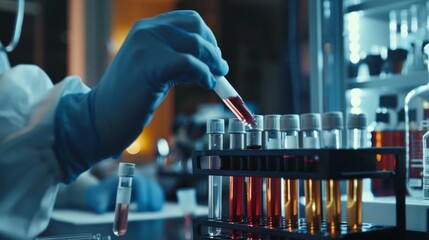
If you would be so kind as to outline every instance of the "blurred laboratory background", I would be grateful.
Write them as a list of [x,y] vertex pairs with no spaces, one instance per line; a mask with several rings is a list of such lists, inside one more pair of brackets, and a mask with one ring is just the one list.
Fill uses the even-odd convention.
[[[429,129],[429,125],[425,120],[429,112],[415,113],[414,108],[429,109],[429,97],[422,97],[417,104],[405,112],[405,99],[409,90],[428,83],[428,72],[424,60],[424,46],[429,40],[429,2],[425,0],[189,0],[27,0],[21,41],[14,52],[9,55],[11,65],[26,63],[40,65],[55,83],[70,75],[78,75],[90,86],[95,86],[121,45],[135,21],[178,9],[191,9],[197,11],[215,34],[223,56],[230,68],[227,78],[255,114],[297,114],[316,112],[340,111],[344,113],[363,113],[367,114],[368,130],[373,136],[371,144],[376,147],[391,146],[405,147],[405,118],[415,123],[415,131],[410,133],[418,139]],[[152,121],[122,155],[121,160],[147,166],[148,171],[157,176],[167,193],[167,200],[175,200],[176,188],[196,186],[199,204],[207,200],[207,181],[205,176],[198,177],[191,174],[191,151],[206,148],[206,120],[216,118],[226,119],[232,117],[231,113],[215,93],[196,85],[182,85],[174,88],[156,111]],[[14,25],[16,0],[0,0],[0,41],[8,42]],[[410,188],[422,189],[422,161],[406,177],[412,179]],[[387,190],[373,189],[373,194],[381,196],[393,195]],[[375,141],[377,131],[389,135],[381,140]],[[412,157],[422,159],[422,150],[417,155]]]

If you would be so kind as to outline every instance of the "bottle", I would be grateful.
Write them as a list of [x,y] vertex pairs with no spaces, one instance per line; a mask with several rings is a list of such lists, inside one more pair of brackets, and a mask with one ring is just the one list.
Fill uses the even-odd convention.
[[394,130],[393,137],[393,145],[396,146],[401,147],[405,147],[405,111],[402,107],[398,112],[398,123]]
[[[326,222],[328,231],[335,232],[340,230],[341,226],[341,201],[340,197],[341,195],[340,180],[329,179],[325,181],[326,185],[325,189],[326,193]],[[329,148],[338,149],[342,147],[342,139],[343,121],[343,117],[342,112],[327,112],[322,115],[323,142],[325,148]]]
[[[360,230],[362,226],[362,220],[363,212],[362,205],[363,183],[363,179],[350,179],[347,183],[347,225],[349,230]],[[347,138],[347,147],[353,149],[361,148],[366,147],[367,139],[366,141],[367,135],[366,131],[367,125],[367,119],[365,114],[361,113],[362,114],[347,114],[347,133],[346,131]]]
[[131,198],[132,188],[132,184],[135,166],[135,164],[131,163],[125,163],[121,162],[119,165],[118,172],[119,181],[118,184],[116,200],[115,213],[113,228],[113,233],[117,236],[124,236],[127,230],[128,216],[129,207]]
[[[321,209],[321,181],[317,179],[305,179],[304,182],[305,207],[305,211],[307,226],[307,231],[312,232],[319,231],[321,228],[321,220],[322,216]],[[320,132],[321,130],[321,121],[320,114],[316,113],[301,114],[301,123],[300,121],[302,136],[302,146],[304,149],[308,149],[312,148],[316,149],[320,148],[321,144]],[[306,170],[310,172],[314,170],[317,164],[317,159],[306,158],[305,160]]]
[[[427,132],[427,120],[429,117],[429,108],[428,104],[429,100],[429,80],[428,83],[413,89],[406,95],[404,108],[405,112],[406,152],[406,183],[408,192],[411,196],[422,197],[423,193],[422,191],[423,187],[423,149],[421,143],[422,136]],[[427,65],[427,57],[429,53],[429,44],[424,47],[425,58],[426,57],[425,61]]]
[[[299,180],[295,179],[284,179],[283,177],[282,182],[283,190],[281,203],[283,207],[281,214],[284,220],[286,229],[290,230],[298,228],[299,210]],[[287,114],[281,116],[280,120],[281,140],[281,148],[286,149],[299,149],[299,132],[300,128],[299,115],[293,114]],[[294,158],[289,156],[284,156],[285,164],[286,168],[290,171],[294,169],[293,162],[294,164]]]
[[[267,218],[267,222],[269,227],[278,227],[282,225],[281,212],[280,207],[281,209],[281,178],[266,178],[266,200]],[[263,143],[263,149],[280,149],[281,140],[280,127],[280,115],[274,114],[269,115],[265,115],[264,118]],[[270,161],[274,162],[278,159],[268,159],[270,165]]]
[[[236,223],[243,223],[244,207],[244,176],[230,176],[229,203],[229,221]],[[237,118],[230,118],[228,126],[230,149],[244,149],[245,141],[245,127],[243,123]],[[238,239],[242,238],[242,231],[238,230],[230,230],[230,239]],[[240,159],[235,159],[232,156],[231,163],[231,170],[238,170],[239,164]]]
[[217,82],[214,90],[217,94],[224,102],[237,118],[245,124],[251,127],[255,127],[254,118],[253,114],[249,110],[240,96],[237,92],[227,80],[225,77],[221,76],[216,78]]
[[[222,216],[222,176],[214,176],[210,175],[208,178],[208,205],[209,211],[208,218],[216,220],[221,220]],[[207,121],[207,122],[208,146],[208,150],[223,150],[224,119],[211,119]],[[209,169],[219,169],[221,164],[220,163],[220,159],[214,157],[209,159]],[[221,228],[209,226],[208,228],[208,232],[210,236],[218,236],[221,232]]]
[[427,200],[428,198],[429,200],[429,146],[428,142],[429,138],[429,131],[427,131],[423,136],[422,138],[423,154],[423,198]]
[[[376,118],[372,133],[371,134],[371,141],[373,147],[390,147],[394,146],[393,137],[394,132],[390,123],[390,114],[386,111],[376,112]],[[371,190],[374,196],[391,196],[395,193],[393,184],[390,178],[372,178],[371,181]],[[390,155],[377,155],[376,168],[377,170],[386,171],[394,170],[396,165],[394,156]]]
[[[247,212],[247,221],[249,225],[258,226],[262,224],[262,207],[263,209],[262,200],[262,177],[249,176],[247,179],[246,193],[247,195],[247,206],[246,204]],[[249,128],[251,127],[246,128],[246,148],[249,150],[260,150],[262,147],[263,115],[254,115],[254,128]],[[259,159],[256,157],[251,157],[249,160],[249,164],[248,168],[252,170],[258,168],[258,163]],[[261,233],[248,232],[248,239],[255,240],[261,239]]]

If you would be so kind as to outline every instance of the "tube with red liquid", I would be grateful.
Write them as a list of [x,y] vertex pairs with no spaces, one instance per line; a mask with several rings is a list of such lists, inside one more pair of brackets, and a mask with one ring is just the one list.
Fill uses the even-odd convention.
[[[255,177],[247,177],[247,217],[249,225],[258,226],[262,224],[262,177]],[[246,129],[246,148],[249,150],[257,150],[262,148],[262,141],[263,119],[263,115],[254,115],[254,127]],[[249,232],[247,237],[247,239],[256,240],[262,239],[260,233]],[[251,169],[258,168],[258,159],[251,157],[248,168]]]
[[243,124],[247,125],[254,129],[255,126],[254,117],[245,104],[242,99],[237,92],[227,80],[225,77],[221,76],[217,78],[217,83],[214,90],[238,119],[243,122]]
[[134,175],[135,164],[131,163],[120,163],[118,170],[119,181],[118,185],[116,201],[115,214],[113,229],[113,233],[117,236],[124,236],[127,230],[128,216],[128,212],[131,198],[132,186],[133,175]]
[[[244,176],[231,176],[230,179],[229,209],[229,221],[236,223],[242,223],[244,215]],[[244,149],[245,139],[245,126],[239,119],[235,118],[231,118],[228,125],[229,139],[230,144],[229,145],[229,149]],[[230,239],[242,239],[242,231],[238,230],[230,230]],[[231,169],[236,170],[240,168],[240,159],[232,157],[231,162]]]

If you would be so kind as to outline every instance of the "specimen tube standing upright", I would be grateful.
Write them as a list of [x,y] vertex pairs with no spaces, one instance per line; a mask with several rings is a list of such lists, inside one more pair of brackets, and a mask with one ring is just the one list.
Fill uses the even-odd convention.
[[[325,189],[326,193],[326,222],[328,230],[332,232],[339,231],[341,227],[341,195],[340,180],[329,179],[325,181],[326,185]],[[323,142],[325,148],[338,149],[342,147],[342,133],[344,124],[343,121],[343,116],[342,112],[327,112],[322,115]]]
[[[281,215],[285,222],[285,227],[289,230],[298,228],[299,210],[299,180],[295,179],[286,179],[282,178],[282,189],[281,204],[282,208]],[[281,148],[286,149],[299,149],[299,129],[300,131],[299,115],[295,114],[287,114],[281,116],[280,120],[281,140]],[[289,169],[295,167],[293,166],[294,158],[291,156],[284,156],[285,164],[284,164],[286,169]]]
[[[248,224],[251,225],[257,226],[261,225],[262,211],[262,177],[249,176],[247,179],[247,214]],[[258,150],[262,148],[262,141],[263,119],[263,115],[254,115],[254,120],[255,126],[252,128],[246,128],[246,148],[250,150]],[[254,170],[258,168],[258,163],[259,159],[256,157],[251,157],[249,160],[249,170]],[[261,238],[259,233],[248,232],[248,239],[256,240]]]
[[[362,179],[350,179],[347,183],[347,225],[350,230],[357,230],[361,229],[362,225],[362,216],[363,212],[362,205],[362,199],[363,183]],[[366,132],[367,124],[367,119],[365,114],[351,114],[351,113],[347,115],[346,125],[347,131],[347,147],[354,149],[360,148],[368,146],[367,131]]]
[[[305,205],[305,211],[307,226],[307,230],[310,232],[319,231],[321,228],[321,181],[317,179],[304,179]],[[320,148],[321,142],[320,133],[321,127],[321,123],[320,114],[316,113],[301,114],[301,122],[302,140],[303,148],[308,149],[312,148],[316,149]],[[305,160],[305,165],[306,171],[310,172],[315,170],[318,161],[312,157],[307,157]]]
[[[229,213],[229,221],[236,223],[242,223],[243,221],[244,199],[244,176],[230,176]],[[244,149],[245,143],[245,125],[237,118],[230,118],[228,126],[230,149]],[[241,159],[232,157],[231,160],[231,170],[238,170],[241,168],[240,163]],[[242,231],[238,230],[230,230],[230,237],[233,239],[237,239],[242,238]]]
[[[221,220],[222,216],[222,177],[210,175],[208,178],[208,194],[209,198],[208,201],[209,213],[208,218],[216,220]],[[224,123],[224,119],[212,119],[207,121],[208,147],[209,150],[222,150],[223,148]],[[219,157],[209,157],[209,169],[219,169],[221,165]],[[221,232],[221,228],[209,226],[208,228],[208,232],[210,236],[218,236]]]
[[[278,227],[282,225],[281,216],[281,178],[275,178],[268,177],[266,180],[266,198],[267,220],[268,226],[273,227]],[[272,114],[270,115],[265,115],[264,118],[263,143],[263,149],[280,149],[281,142],[280,125],[280,115]],[[276,163],[271,161],[277,161],[277,159],[268,159],[267,164],[274,164]]]

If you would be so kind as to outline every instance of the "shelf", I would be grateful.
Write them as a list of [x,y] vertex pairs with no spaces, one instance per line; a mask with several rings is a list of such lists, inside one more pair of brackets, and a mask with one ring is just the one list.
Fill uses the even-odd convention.
[[420,71],[405,75],[389,75],[382,77],[373,76],[363,80],[359,79],[349,79],[347,85],[347,89],[360,88],[370,88],[377,89],[387,87],[395,90],[400,89],[412,89],[418,86],[427,84],[429,77],[428,71]]
[[[394,173],[393,169],[390,171],[376,171],[376,158],[378,154],[394,155],[398,162],[404,162],[405,149],[398,147],[390,147],[388,148],[341,149],[307,149],[273,150],[202,150],[193,152],[193,174],[200,175],[249,176],[274,177],[284,177],[292,179],[347,179],[354,178],[389,177]],[[209,159],[218,162],[218,169],[208,168],[208,163]]]
[[205,218],[197,218],[193,220],[194,228],[194,236],[200,236],[196,239],[229,239],[227,232],[215,237],[208,236],[206,232],[204,231],[203,226],[211,226],[226,229],[232,229],[242,231],[244,236],[248,232],[259,233],[263,235],[271,236],[274,235],[278,237],[283,237],[287,239],[325,239],[329,240],[340,239],[367,239],[365,240],[374,239],[394,239],[398,234],[396,227],[390,226],[375,225],[364,223],[361,230],[355,231],[347,230],[346,222],[341,225],[341,231],[335,232],[328,232],[324,223],[322,223],[322,231],[310,232],[306,230],[305,223],[305,219],[300,219],[300,225],[297,229],[275,228],[271,228],[265,225],[255,226],[245,224],[233,223],[226,220],[218,221],[220,220],[213,220]]
[[412,4],[419,3],[425,3],[425,1],[423,0],[406,0],[408,1],[400,0],[374,0],[370,1],[368,0],[366,1],[362,1],[362,3],[350,5],[350,6],[345,7],[344,13],[348,13],[360,11],[365,11],[365,14],[367,14],[388,13],[388,11],[395,9],[410,8],[408,7]]

